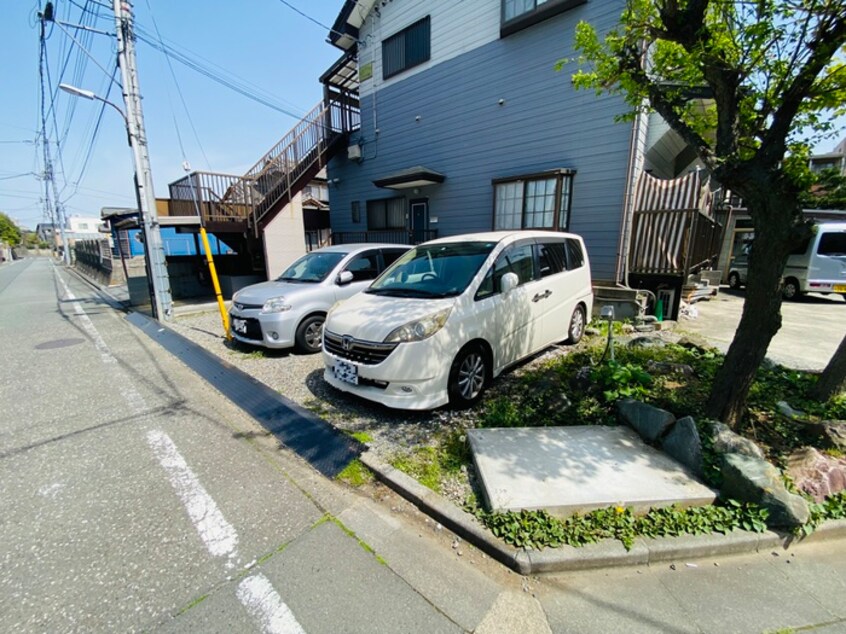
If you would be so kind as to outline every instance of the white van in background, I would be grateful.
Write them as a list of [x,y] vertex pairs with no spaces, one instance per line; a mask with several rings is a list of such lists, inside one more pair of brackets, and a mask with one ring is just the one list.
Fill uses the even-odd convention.
[[[815,234],[789,255],[783,274],[782,294],[785,299],[794,301],[807,292],[838,293],[846,297],[846,222],[826,222],[815,225]],[[744,247],[743,252],[732,258],[728,279],[730,288],[737,288],[746,284],[748,264],[748,247]]]
[[478,400],[486,385],[507,367],[558,341],[579,342],[590,318],[593,299],[589,262],[582,238],[574,234],[543,231],[513,231],[454,236],[422,244],[404,254],[365,291],[336,305],[328,312],[323,333],[324,380],[336,388],[394,408],[416,410],[436,408],[449,402],[462,408]]

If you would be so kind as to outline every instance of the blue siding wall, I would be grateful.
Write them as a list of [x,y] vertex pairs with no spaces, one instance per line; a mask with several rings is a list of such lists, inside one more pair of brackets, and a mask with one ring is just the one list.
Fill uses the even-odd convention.
[[[592,92],[574,91],[569,79],[576,66],[568,63],[560,73],[553,70],[557,59],[573,57],[572,40],[577,21],[588,20],[601,31],[616,24],[623,4],[596,0],[510,36],[475,49],[394,84],[362,99],[362,161],[358,163],[341,156],[329,163],[329,179],[340,179],[330,192],[331,220],[333,231],[361,231],[367,229],[366,200],[399,196],[429,199],[430,215],[440,221],[430,226],[444,236],[493,228],[493,179],[557,168],[575,168],[570,230],[584,236],[591,259],[594,279],[614,279],[632,124],[614,123],[614,116],[626,110],[620,97],[596,97]],[[418,164],[447,175],[445,183],[421,188],[419,193],[376,188],[371,181]],[[360,201],[362,222],[352,223],[351,204]]]

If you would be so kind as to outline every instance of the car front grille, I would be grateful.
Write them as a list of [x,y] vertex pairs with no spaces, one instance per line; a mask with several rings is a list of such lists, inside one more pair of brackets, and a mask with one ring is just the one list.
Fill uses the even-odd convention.
[[396,347],[397,343],[381,343],[361,340],[324,330],[324,344],[325,350],[334,356],[365,365],[376,365],[384,361],[393,351]]
[[234,307],[239,310],[248,310],[259,309],[263,308],[263,304],[251,304],[234,301],[233,304]]

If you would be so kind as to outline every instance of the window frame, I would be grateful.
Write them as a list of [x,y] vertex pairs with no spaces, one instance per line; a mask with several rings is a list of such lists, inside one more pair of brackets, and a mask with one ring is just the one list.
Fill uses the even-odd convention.
[[[429,14],[388,37],[382,40],[381,54],[382,58],[382,73],[383,81],[387,80],[431,60],[431,20]],[[413,41],[408,35],[416,29],[424,30],[425,42],[425,52],[409,61],[410,46]],[[389,57],[385,50],[400,39],[402,39],[403,59],[401,67],[389,69],[386,61]]]
[[500,0],[501,9],[500,14],[500,37],[503,38],[581,5],[585,4],[588,0],[544,0],[539,5],[537,0],[533,0],[534,8],[506,20],[506,0]]
[[[510,229],[532,229],[568,232],[571,218],[573,193],[576,170],[565,168],[545,172],[509,177],[497,178],[492,180],[493,191],[492,230],[510,230],[505,228],[497,228],[497,187],[503,185],[522,184],[520,219],[520,226]],[[553,221],[552,226],[532,226],[526,222],[527,218],[526,202],[528,198],[527,193],[529,183],[549,180],[555,178],[554,206],[552,211]],[[532,214],[545,215],[547,211],[538,212],[533,209]],[[565,216],[562,227],[562,211]],[[567,186],[565,191],[565,181]]]
[[[406,208],[406,199],[402,196],[394,196],[396,197],[369,199],[366,202],[365,208],[367,231],[377,231],[406,230],[408,226],[408,216]],[[388,209],[389,201],[402,201],[403,211],[403,222],[402,226],[391,226],[387,223],[389,218]],[[371,227],[371,207],[381,203],[384,207],[385,226],[379,227]]]

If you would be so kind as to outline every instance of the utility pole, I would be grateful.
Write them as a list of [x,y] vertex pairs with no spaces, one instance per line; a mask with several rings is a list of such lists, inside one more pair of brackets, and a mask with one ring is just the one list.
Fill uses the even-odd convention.
[[127,129],[135,163],[137,193],[150,280],[152,287],[151,299],[154,318],[169,321],[172,317],[172,297],[157,212],[145,132],[135,57],[132,8],[128,0],[113,0],[118,46],[118,61],[121,72],[123,95],[126,109]]

